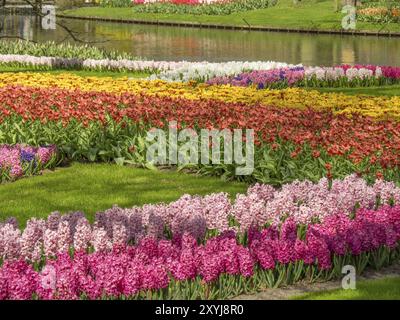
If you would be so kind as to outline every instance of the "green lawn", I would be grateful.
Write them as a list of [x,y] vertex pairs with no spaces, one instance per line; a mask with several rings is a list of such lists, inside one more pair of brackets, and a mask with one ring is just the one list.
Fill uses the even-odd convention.
[[387,85],[389,86],[372,87],[368,87],[346,88],[307,88],[310,90],[317,90],[321,92],[341,92],[345,94],[352,95],[358,95],[365,94],[363,95],[384,96],[400,96],[400,85]]
[[135,205],[142,205],[147,203],[170,202],[175,200],[184,194],[199,194],[203,195],[215,192],[227,192],[232,196],[246,191],[247,185],[242,183],[232,182],[225,182],[218,178],[202,177],[175,172],[165,171],[154,171],[129,167],[125,167],[109,164],[81,164],[75,163],[69,167],[57,169],[53,172],[48,172],[41,176],[37,176],[21,179],[17,181],[0,185],[0,220],[12,216],[17,217],[22,225],[31,217],[45,217],[51,212],[57,210],[64,213],[70,211],[84,211],[91,220],[95,212],[109,208],[116,204],[123,207],[131,207]]
[[321,292],[311,293],[295,297],[292,299],[301,300],[400,300],[400,277],[394,277],[392,278],[386,278],[377,280],[359,281],[356,285],[356,290],[343,290],[343,289]]
[[111,71],[102,71],[80,70],[69,70],[65,69],[53,70],[42,70],[32,67],[20,67],[12,66],[0,65],[0,73],[5,72],[36,72],[56,74],[68,73],[72,73],[80,76],[84,76],[89,77],[89,76],[102,77],[123,77],[125,76],[137,78],[147,77],[150,73],[142,72],[133,72]]
[[[277,5],[270,8],[237,13],[224,16],[194,15],[164,14],[135,13],[132,8],[114,8],[88,7],[66,10],[62,12],[62,14],[74,16],[83,16],[109,18],[142,20],[149,21],[185,22],[198,23],[206,23],[226,25],[248,26],[243,19],[253,26],[260,26],[280,28],[298,28],[311,30],[341,30],[341,20],[346,15],[339,12],[334,12],[334,1],[330,0],[314,1],[303,1],[294,6],[293,0],[279,0]],[[395,23],[389,24],[384,26],[370,23],[357,22],[357,30],[384,31],[395,31],[400,32],[400,23]]]

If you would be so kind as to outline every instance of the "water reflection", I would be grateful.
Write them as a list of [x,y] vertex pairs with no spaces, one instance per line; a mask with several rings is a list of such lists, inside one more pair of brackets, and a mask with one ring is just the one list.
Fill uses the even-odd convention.
[[[400,38],[395,38],[329,35],[292,34],[288,33],[271,33],[252,31],[236,31],[170,27],[122,24],[73,20],[60,20],[73,30],[79,32],[80,38],[86,41],[97,41],[94,45],[104,48],[130,52],[135,55],[150,59],[163,60],[186,60],[197,61],[201,60],[216,61],[241,60],[271,60],[310,65],[331,65],[345,63],[353,64],[357,63],[400,66]],[[43,30],[38,19],[28,16],[2,16],[1,20],[5,27],[3,34],[20,36],[36,41],[43,41],[50,40],[59,41],[67,36],[66,32],[59,27],[55,30]]]

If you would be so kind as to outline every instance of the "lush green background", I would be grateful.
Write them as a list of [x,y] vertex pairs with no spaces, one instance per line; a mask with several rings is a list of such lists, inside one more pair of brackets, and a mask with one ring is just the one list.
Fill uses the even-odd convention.
[[[278,4],[271,8],[241,12],[223,16],[198,15],[164,14],[135,13],[132,8],[112,8],[90,7],[67,10],[61,13],[66,15],[79,16],[102,17],[121,19],[133,19],[151,21],[163,21],[186,22],[247,26],[245,19],[251,26],[263,26],[279,28],[294,28],[334,30],[342,30],[341,21],[345,14],[339,12],[335,12],[335,1],[330,0],[314,1],[301,1],[297,5],[293,4],[293,0],[279,0]],[[400,32],[400,23],[383,24],[375,24],[367,22],[357,22],[357,30],[388,31],[395,31]]]

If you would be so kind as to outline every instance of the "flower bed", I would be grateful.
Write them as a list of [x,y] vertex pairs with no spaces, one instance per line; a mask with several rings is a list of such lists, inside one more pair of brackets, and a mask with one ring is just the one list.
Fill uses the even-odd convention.
[[400,8],[398,3],[393,6],[389,7],[379,7],[381,6],[373,7],[365,7],[357,10],[357,17],[362,21],[372,22],[377,23],[381,23],[400,22]]
[[[71,90],[76,90],[95,93],[100,97],[105,94],[110,97],[122,94],[164,98],[166,102],[172,99],[182,100],[189,105],[198,101],[220,102],[221,105],[238,103],[249,106],[263,105],[303,110],[309,108],[316,111],[330,111],[337,116],[342,114],[350,116],[361,115],[378,119],[399,120],[400,97],[375,97],[355,96],[333,93],[320,93],[316,91],[312,91],[292,88],[279,90],[259,90],[254,87],[233,87],[229,85],[218,86],[202,84],[167,82],[158,80],[154,81],[148,80],[130,80],[125,77],[119,78],[99,77],[84,77],[68,74],[55,75],[36,73],[2,73],[0,77],[0,86],[2,94],[13,96],[13,90],[22,90],[17,88],[7,88],[7,86],[22,86],[32,88],[43,88],[47,90],[52,87]],[[117,95],[107,95],[112,93]]]
[[132,10],[137,13],[171,14],[213,15],[228,15],[233,13],[266,8],[275,5],[276,1],[270,0],[100,0],[100,5],[104,7],[132,7]]
[[201,82],[208,82],[216,84],[237,82],[242,85],[261,84],[265,85],[271,83],[276,83],[281,86],[295,85],[312,87],[315,86],[364,86],[398,82],[400,77],[400,68],[396,67],[383,66],[359,65],[352,66],[346,65],[331,67],[314,67],[298,65],[294,66],[292,65],[282,66],[276,65],[271,68],[264,68],[263,64],[257,63],[245,63],[241,69],[237,68],[233,68],[229,65],[217,64],[192,63],[179,66],[170,70],[165,70],[151,77],[151,79],[160,79],[168,81],[186,81],[195,80]]
[[211,79],[206,83],[211,84],[229,84],[235,86],[255,86],[259,89],[270,88],[301,87],[346,87],[373,86],[386,85],[400,82],[400,68],[394,67],[358,66],[352,66],[344,65],[331,68],[321,67],[308,67],[280,68],[269,70],[264,70],[247,72],[237,75],[217,77]]
[[270,88],[303,87],[340,87],[373,86],[393,84],[400,82],[400,68],[387,66],[357,65],[353,66],[345,65],[330,67],[312,67],[275,62],[234,62],[213,63],[207,62],[192,62],[182,61],[178,62],[162,61],[131,60],[123,58],[115,59],[71,58],[52,56],[35,56],[15,54],[0,54],[0,65],[11,66],[27,66],[45,70],[58,69],[72,69],[125,71],[142,72],[150,73],[149,80],[160,80],[180,82],[206,82],[210,84],[228,84],[236,86],[254,86],[259,89]]
[[0,145],[0,182],[9,181],[25,176],[34,175],[40,173],[42,170],[54,167],[56,163],[56,150],[55,146],[43,147],[35,147],[20,145]]
[[[168,121],[177,121],[179,129],[255,129],[255,168],[251,176],[242,179],[267,183],[254,185],[231,201],[225,193],[210,194],[203,197],[186,195],[169,204],[149,204],[142,207],[124,208],[115,207],[97,214],[92,225],[81,212],[65,214],[53,213],[46,220],[31,218],[23,230],[13,218],[0,224],[0,299],[100,299],[104,298],[155,299],[220,299],[303,280],[325,280],[341,276],[342,266],[352,264],[360,274],[367,267],[380,268],[400,259],[400,188],[393,181],[400,181],[400,98],[351,96],[292,88],[277,90],[258,90],[270,86],[344,84],[349,86],[393,83],[399,80],[399,68],[366,66],[323,68],[308,68],[268,63],[193,64],[185,63],[153,64],[159,77],[204,80],[213,77],[212,84],[155,80],[136,80],[25,73],[0,73],[0,143],[24,142],[36,145],[55,144],[61,155],[73,160],[94,161],[112,161],[146,166],[147,134],[151,127],[168,129]],[[8,179],[23,174],[32,174],[55,163],[55,147],[35,148],[17,145],[0,147],[0,165]],[[235,178],[235,165],[221,164],[215,167],[204,164],[194,167],[200,173]],[[247,67],[256,71],[243,73]],[[142,63],[132,68],[140,68],[147,64]]]
[[242,243],[246,242],[249,230],[258,230],[267,226],[278,227],[287,220],[299,225],[310,225],[328,222],[339,215],[343,218],[353,218],[360,207],[366,210],[380,210],[381,207],[400,204],[400,188],[393,183],[378,180],[370,186],[362,179],[353,175],[341,180],[334,180],[330,183],[326,178],[314,184],[309,181],[297,182],[285,185],[280,189],[275,189],[271,186],[258,184],[250,187],[246,194],[238,194],[232,203],[225,193],[210,194],[205,197],[185,195],[178,200],[169,204],[163,203],[125,209],[116,206],[104,212],[97,212],[93,227],[80,211],[63,215],[56,212],[50,214],[46,220],[33,218],[28,221],[25,230],[18,229],[17,219],[11,219],[0,225],[0,260],[4,261],[21,259],[35,263],[39,262],[43,256],[50,258],[73,248],[77,250],[106,252],[116,245],[130,245],[139,243],[145,237],[161,240],[188,234],[200,242],[228,231],[234,232]]
[[13,66],[27,66],[39,69],[51,70],[55,68],[60,69],[109,70],[118,71],[146,72],[150,73],[149,80],[158,79],[168,81],[189,82],[187,81],[207,82],[211,84],[229,84],[239,86],[247,86],[254,85],[260,89],[267,88],[284,88],[289,86],[310,87],[338,87],[371,86],[392,84],[400,82],[400,68],[385,66],[358,65],[354,66],[344,65],[333,67],[308,67],[277,62],[229,62],[219,63],[179,61],[181,62],[134,60],[121,58],[116,60],[110,59],[92,59],[68,58],[49,56],[35,56],[15,54],[0,54],[0,65]]
[[[85,235],[82,242],[77,242],[73,253],[61,253],[52,259],[43,260],[40,264],[32,265],[23,260],[6,261],[0,269],[0,299],[99,299],[103,298],[158,299],[221,299],[262,289],[291,284],[303,279],[311,281],[329,279],[340,276],[343,266],[349,264],[354,265],[359,275],[367,267],[381,268],[398,260],[400,254],[398,243],[400,239],[400,207],[385,206],[377,210],[359,209],[352,218],[339,214],[331,216],[319,225],[298,226],[290,217],[278,228],[272,226],[257,230],[251,230],[246,241],[240,243],[233,232],[226,232],[219,236],[209,238],[205,243],[198,243],[196,239],[186,233],[171,240],[158,241],[152,238],[144,238],[136,246],[115,245],[112,250],[100,250],[92,254],[86,251],[91,238],[87,232],[87,224],[77,221],[76,234]],[[63,223],[62,239],[69,238],[69,231]],[[104,244],[106,233],[103,228],[101,240],[94,245]],[[35,229],[26,237],[36,238]],[[11,230],[13,226],[9,224],[2,229]],[[40,250],[33,251],[40,260]],[[65,245],[63,252],[69,247]]]
[[60,69],[76,69],[95,70],[100,71],[104,70],[121,71],[129,71],[158,72],[177,68],[185,64],[185,62],[150,61],[120,59],[116,60],[108,59],[89,59],[67,58],[54,57],[21,55],[6,54],[4,55],[0,55],[0,65],[13,66],[27,66],[45,70]]
[[[104,59],[86,58],[80,58],[79,53],[77,58],[53,56],[40,56],[21,54],[6,53],[0,55],[0,64],[11,66],[28,66],[40,69],[57,69],[61,68],[70,69],[105,70],[130,71],[145,71],[153,74],[151,79],[162,78],[170,81],[177,80],[182,81],[195,80],[202,81],[211,77],[226,75],[237,74],[247,70],[267,70],[275,68],[292,67],[293,65],[277,62],[229,62],[219,63],[178,61],[180,62],[167,61],[135,60],[121,57],[117,59],[103,58]],[[159,72],[165,72],[158,76]],[[11,49],[10,51],[20,51]]]
[[[6,133],[1,138],[2,143],[22,142],[55,144],[68,159],[90,161],[115,161],[120,164],[127,163],[146,166],[146,151],[149,144],[145,140],[146,134],[151,127],[168,129],[168,121],[176,121],[184,127],[190,127],[197,130],[211,128],[224,129],[245,128],[254,129],[256,135],[254,174],[244,179],[278,185],[298,179],[309,179],[315,182],[326,175],[338,178],[355,172],[369,179],[383,176],[391,181],[399,178],[399,147],[399,98],[346,96],[339,94],[323,94],[295,89],[276,90],[272,91],[255,89],[169,83],[157,81],[127,81],[123,79],[104,79],[67,76],[49,76],[29,74],[0,75],[2,85],[18,82],[32,86],[43,86],[43,88],[21,87],[0,87],[0,130]],[[198,165],[201,174],[225,175],[230,178],[242,178],[235,175],[235,165],[220,165],[217,170],[211,166]],[[77,88],[88,91],[57,89],[48,87]],[[113,91],[120,93],[97,92],[89,90]]]

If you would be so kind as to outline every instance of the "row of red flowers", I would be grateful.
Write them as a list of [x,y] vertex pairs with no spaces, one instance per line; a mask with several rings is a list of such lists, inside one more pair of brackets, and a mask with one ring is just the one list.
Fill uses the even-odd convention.
[[383,168],[397,166],[400,162],[400,123],[389,120],[379,121],[356,115],[349,117],[342,115],[334,115],[328,111],[305,110],[259,105],[250,107],[239,103],[226,103],[214,100],[198,101],[160,97],[140,96],[127,93],[120,95],[108,93],[72,91],[57,89],[43,89],[19,87],[0,88],[0,124],[5,124],[17,115],[24,122],[39,120],[43,123],[60,122],[66,125],[73,120],[88,125],[95,122],[106,123],[109,117],[117,123],[128,121],[138,124],[144,124],[143,128],[155,127],[162,128],[170,121],[177,121],[179,127],[212,128],[243,128],[254,129],[258,136],[257,143],[267,142],[274,148],[278,147],[277,143],[282,140],[292,142],[300,147],[291,154],[295,158],[301,151],[301,146],[306,143],[310,145],[314,151],[313,156],[318,157],[322,147],[330,156],[344,155],[356,164],[369,156],[371,163],[379,162]]

